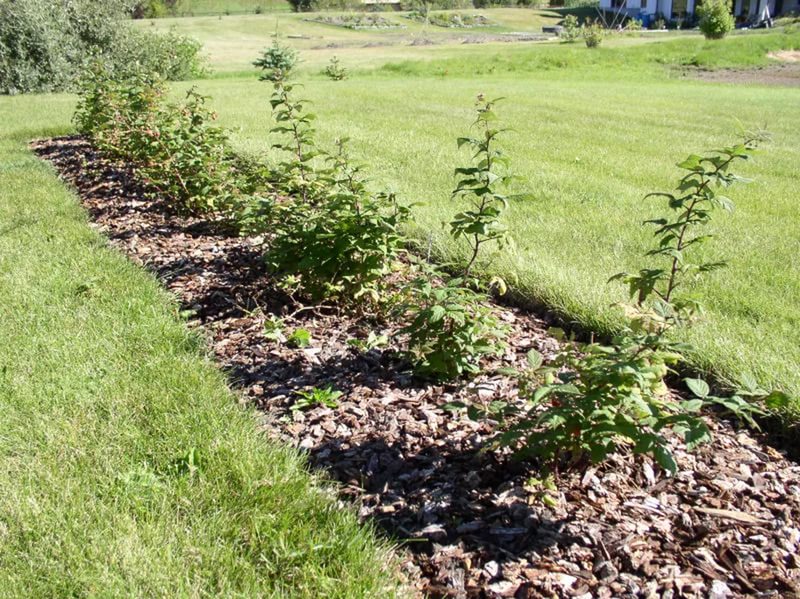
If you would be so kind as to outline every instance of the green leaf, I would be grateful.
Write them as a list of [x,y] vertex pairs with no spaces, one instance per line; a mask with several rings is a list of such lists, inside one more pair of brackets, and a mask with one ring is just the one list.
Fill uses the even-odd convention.
[[701,379],[687,378],[683,380],[692,393],[696,396],[702,399],[707,398],[710,392],[710,389],[707,383]]
[[678,468],[673,456],[667,448],[657,443],[653,448],[653,456],[658,464],[673,476],[677,473]]
[[536,370],[542,366],[543,362],[543,356],[538,351],[534,350],[530,350],[526,356],[528,365],[532,370]]

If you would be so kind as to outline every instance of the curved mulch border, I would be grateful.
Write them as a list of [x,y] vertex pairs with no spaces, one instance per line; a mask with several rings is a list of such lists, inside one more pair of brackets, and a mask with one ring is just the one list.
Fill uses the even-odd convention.
[[[392,350],[359,352],[347,345],[348,338],[366,336],[370,325],[345,315],[303,313],[289,319],[289,327],[300,326],[311,331],[313,342],[308,348],[294,349],[264,338],[265,313],[287,311],[281,296],[272,290],[260,262],[256,240],[226,236],[200,221],[171,215],[160,201],[148,200],[131,172],[102,161],[81,138],[63,138],[32,144],[37,154],[54,164],[63,179],[75,187],[96,225],[113,245],[157,274],[205,330],[214,354],[247,399],[263,409],[265,431],[307,450],[310,461],[341,482],[341,494],[356,501],[362,517],[373,520],[404,545],[407,573],[418,582],[420,594],[454,597],[661,597],[800,596],[800,468],[748,432],[729,423],[709,420],[715,440],[690,454],[675,445],[679,474],[670,480],[646,457],[616,456],[603,466],[562,475],[557,492],[545,491],[532,480],[537,473],[503,455],[479,451],[491,428],[448,413],[441,406],[459,397],[516,397],[514,383],[503,376],[483,375],[469,385],[424,385],[412,379]],[[511,347],[495,365],[521,365],[531,347],[550,357],[559,348],[542,321],[523,311],[499,307],[500,315],[512,326]],[[290,409],[297,389],[331,384],[344,393],[335,409],[318,407],[294,414]]]

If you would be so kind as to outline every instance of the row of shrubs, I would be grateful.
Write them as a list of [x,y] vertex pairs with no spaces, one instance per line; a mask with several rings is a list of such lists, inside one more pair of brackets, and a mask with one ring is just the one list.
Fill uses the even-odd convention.
[[115,76],[123,78],[140,69],[155,72],[170,80],[179,80],[202,76],[204,69],[200,54],[200,42],[175,33],[157,34],[129,27],[124,21],[128,4],[127,0],[106,0],[99,2],[92,0],[0,0],[0,93],[9,94],[69,90],[74,88],[75,82],[88,65],[98,60],[103,61]]
[[[503,248],[510,236],[502,221],[509,200],[502,192],[510,176],[509,161],[499,145],[505,131],[499,124],[496,101],[479,96],[470,135],[457,139],[458,146],[469,150],[470,161],[457,169],[453,200],[461,209],[450,221],[450,234],[469,251],[466,264],[446,271],[421,258],[403,232],[414,210],[391,193],[373,190],[367,182],[364,166],[352,160],[344,137],[329,151],[317,145],[313,115],[280,70],[261,78],[272,82],[273,146],[282,159],[271,165],[238,159],[201,96],[191,90],[182,104],[165,101],[163,82],[145,73],[120,81],[97,68],[84,78],[75,123],[103,154],[129,163],[178,210],[229,222],[245,233],[263,237],[264,259],[287,297],[304,306],[330,305],[397,326],[402,349],[416,375],[448,382],[480,373],[486,358],[505,349],[507,332],[488,294],[505,290],[505,282],[477,277],[488,247]],[[679,165],[687,173],[680,181],[678,194],[664,194],[671,216],[654,220],[658,243],[647,255],[653,264],[637,273],[615,275],[630,287],[629,323],[609,345],[567,343],[555,363],[546,365],[536,352],[529,353],[527,369],[504,373],[518,378],[525,404],[501,402],[450,405],[474,418],[490,418],[499,422],[495,444],[538,458],[550,467],[603,459],[621,445],[653,456],[668,472],[677,470],[663,431],[671,428],[692,447],[710,435],[698,412],[710,404],[719,405],[749,421],[762,411],[758,400],[775,409],[786,399],[779,393],[770,394],[753,384],[729,397],[715,397],[700,379],[686,379],[694,398],[685,401],[669,394],[664,380],[689,348],[672,341],[671,329],[690,325],[699,305],[682,292],[691,278],[721,265],[692,263],[690,250],[709,238],[699,232],[718,208],[730,208],[730,201],[716,191],[737,181],[730,166],[749,157],[759,138],[752,138],[702,157],[693,155]],[[269,326],[279,330],[278,319],[272,318]]]

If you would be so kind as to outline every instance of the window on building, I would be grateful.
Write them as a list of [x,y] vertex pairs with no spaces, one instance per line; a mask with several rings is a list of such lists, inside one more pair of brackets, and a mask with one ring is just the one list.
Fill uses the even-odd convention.
[[681,18],[685,16],[687,9],[687,0],[673,0],[672,5],[672,18]]

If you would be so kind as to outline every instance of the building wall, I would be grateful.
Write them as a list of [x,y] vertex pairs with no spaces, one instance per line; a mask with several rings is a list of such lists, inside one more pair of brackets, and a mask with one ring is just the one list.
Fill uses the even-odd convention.
[[[639,10],[649,15],[664,14],[667,19],[671,18],[673,0],[627,0],[623,11],[633,15],[638,14]],[[741,14],[744,7],[744,0],[735,0],[734,11],[734,16],[755,16],[758,10],[767,4],[771,15],[774,17],[775,0],[750,0],[748,14]],[[782,13],[800,12],[800,0],[784,0]],[[613,0],[600,0],[600,8],[608,10],[618,10],[613,7]],[[693,14],[696,4],[696,0],[687,0],[686,14]]]

